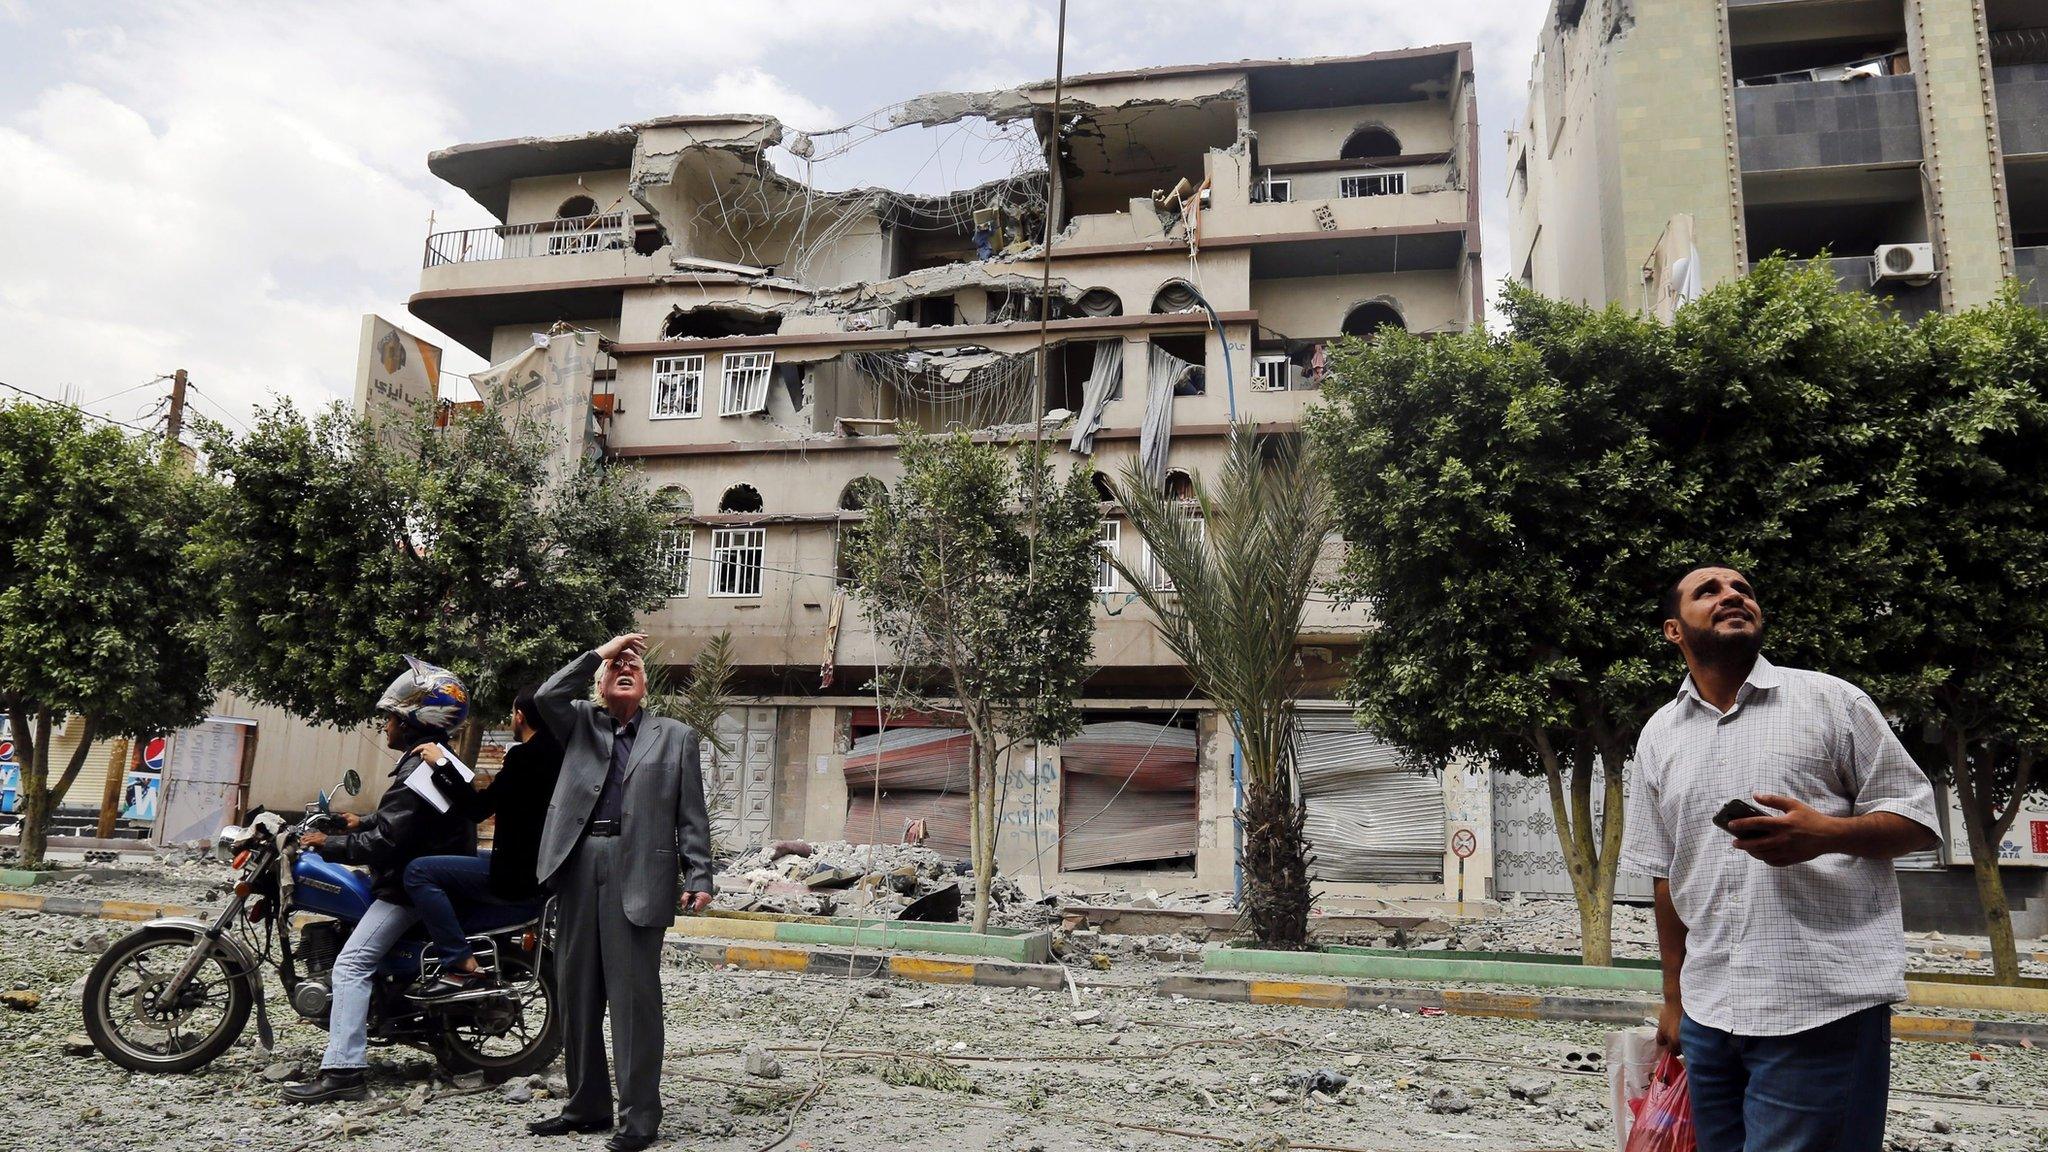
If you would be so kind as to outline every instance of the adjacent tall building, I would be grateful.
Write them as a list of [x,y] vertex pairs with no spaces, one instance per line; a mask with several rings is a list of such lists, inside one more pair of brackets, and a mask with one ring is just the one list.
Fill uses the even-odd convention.
[[2016,276],[2035,300],[2048,299],[2048,6],[2036,0],[1554,0],[1534,59],[1526,116],[1509,137],[1510,274],[1546,294],[1600,304],[1615,302],[1667,316],[1678,298],[1741,273],[1765,255],[1827,256],[1844,290],[1881,294],[1907,317],[1981,304]]
[[[583,330],[592,352],[527,358],[534,379],[590,398],[570,430],[576,449],[635,464],[689,509],[660,544],[673,570],[672,597],[644,622],[669,660],[683,663],[720,631],[735,637],[749,702],[724,721],[736,752],[715,768],[725,834],[740,843],[778,836],[896,840],[918,819],[941,847],[965,848],[964,741],[938,718],[894,717],[884,739],[870,685],[881,659],[845,583],[838,542],[875,486],[897,480],[897,423],[1001,437],[1041,427],[1076,464],[1113,475],[1135,454],[1170,488],[1219,461],[1231,412],[1286,433],[1317,395],[1327,341],[1392,325],[1421,333],[1464,330],[1481,312],[1476,105],[1469,45],[1451,45],[1350,57],[1168,67],[1082,76],[1013,91],[919,95],[843,131],[805,136],[768,117],[705,111],[574,136],[458,145],[430,157],[430,169],[490,211],[497,224],[428,237],[414,314],[496,364]],[[1000,861],[1011,875],[1053,883],[1229,888],[1233,869],[1231,741],[1106,558],[1092,584],[1098,605],[1088,733],[1064,747],[1017,754],[1008,772]],[[1310,724],[1307,789],[1324,880],[1444,894],[1451,825],[1485,820],[1485,798],[1406,771],[1331,698]],[[880,187],[827,192],[805,180],[814,167],[877,130],[951,125],[1015,152],[1015,174],[971,189],[922,196]],[[1364,618],[1320,603],[1299,656],[1333,694]],[[1105,498],[1102,547],[1143,568],[1145,546]],[[1051,348],[1039,370],[1040,312]]]

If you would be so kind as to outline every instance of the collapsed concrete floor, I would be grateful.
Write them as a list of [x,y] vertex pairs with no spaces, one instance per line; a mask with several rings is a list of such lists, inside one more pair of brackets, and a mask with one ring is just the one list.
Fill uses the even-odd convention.
[[[1564,1053],[1600,1047],[1604,1027],[1361,1011],[1222,1004],[1157,996],[1151,986],[1162,973],[1192,969],[1122,958],[1105,971],[1078,971],[1080,1013],[1068,993],[735,971],[677,960],[664,971],[668,1022],[664,1133],[678,1149],[761,1150],[790,1126],[785,1148],[858,1152],[905,1147],[1061,1152],[1104,1149],[1295,1148],[1501,1151],[1611,1148],[1605,1075],[1566,1070]],[[301,1109],[279,1104],[275,1076],[317,1064],[325,1033],[294,1019],[272,983],[271,1017],[280,1024],[275,1054],[258,1051],[251,1036],[205,1072],[176,1078],[133,1075],[73,1046],[81,1030],[76,992],[98,949],[133,926],[18,911],[0,914],[0,986],[41,994],[34,1011],[0,1013],[0,1062],[19,1073],[0,1103],[9,1148],[42,1152],[154,1148],[206,1149],[344,1147],[372,1152],[499,1145],[524,1140],[523,1123],[554,1112],[560,1065],[531,1082],[467,1087],[435,1079],[427,1058],[406,1050],[379,1051],[373,1098],[363,1105]],[[2048,1141],[2048,1051],[1898,1043],[1890,1147],[1907,1150],[2035,1150]],[[773,1080],[748,1075],[742,1047],[751,1043],[773,1051],[782,1073]],[[1312,1096],[1305,1080],[1321,1071],[1346,1079]],[[563,1148],[598,1147],[598,1137],[559,1141]]]

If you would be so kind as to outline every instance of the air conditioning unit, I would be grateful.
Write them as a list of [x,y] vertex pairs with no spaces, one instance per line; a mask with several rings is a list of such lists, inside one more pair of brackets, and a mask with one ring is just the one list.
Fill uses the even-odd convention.
[[1889,281],[1900,281],[1926,283],[1938,276],[1932,243],[1898,243],[1878,246],[1874,253],[1871,275],[1872,284]]

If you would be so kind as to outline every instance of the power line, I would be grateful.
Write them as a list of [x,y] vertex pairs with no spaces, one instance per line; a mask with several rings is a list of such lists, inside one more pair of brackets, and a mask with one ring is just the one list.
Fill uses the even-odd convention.
[[39,394],[5,381],[0,381],[0,386],[33,400],[72,411],[80,415],[112,425],[128,429],[146,435],[154,435],[156,430],[98,414],[70,403]]

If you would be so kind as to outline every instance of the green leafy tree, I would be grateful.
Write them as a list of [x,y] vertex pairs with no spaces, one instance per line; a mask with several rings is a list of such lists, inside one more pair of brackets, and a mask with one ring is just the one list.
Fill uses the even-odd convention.
[[447,667],[468,685],[474,718],[458,753],[473,759],[483,723],[507,711],[518,686],[544,677],[595,638],[630,630],[638,613],[659,605],[665,580],[653,547],[670,514],[629,470],[586,465],[551,481],[546,462],[552,447],[539,427],[507,424],[490,413],[458,415],[446,429],[421,428],[398,449],[380,444],[371,425],[336,406],[309,421],[287,403],[262,412],[246,436],[208,429],[207,452],[231,482],[211,509],[197,554],[202,570],[218,585],[221,607],[206,636],[222,681],[312,721],[346,727],[373,719],[376,700],[409,653]]
[[1919,327],[1930,357],[1925,396],[1912,407],[1922,422],[1919,514],[1909,518],[1911,555],[1920,578],[1910,592],[1887,603],[1886,612],[1911,625],[1912,639],[1896,653],[1898,690],[1890,698],[1913,730],[1926,734],[1921,763],[1951,786],[1961,813],[1998,979],[2016,983],[2020,973],[2010,909],[1998,863],[2001,847],[2027,797],[2048,791],[2048,778],[2037,767],[2038,754],[2048,743],[2048,692],[2041,680],[2048,653],[2048,456],[2041,448],[2048,435],[2048,321],[2010,286],[1999,301],[1964,313],[1930,317]]
[[1581,918],[1582,953],[1589,965],[1611,962],[1611,908],[1623,828],[1623,772],[1643,722],[1673,694],[1684,667],[1656,630],[1659,593],[1685,566],[1728,562],[1752,574],[1765,598],[1772,658],[1854,678],[1883,699],[1881,651],[1897,626],[1880,611],[1907,578],[1896,512],[1913,498],[1901,400],[1916,363],[1908,330],[1818,271],[1773,261],[1683,308],[1670,328],[1616,308],[1597,312],[1510,288],[1505,331],[1422,339],[1393,332],[1342,348],[1311,429],[1329,462],[1350,550],[1341,588],[1371,606],[1378,626],[1364,638],[1349,688],[1367,722],[1433,765],[1461,755],[1544,780]]
[[965,433],[931,437],[906,426],[901,450],[904,478],[894,489],[871,491],[864,522],[848,539],[847,554],[877,638],[892,647],[903,674],[883,681],[891,704],[957,716],[971,735],[970,788],[973,867],[977,881],[972,928],[985,931],[996,857],[999,769],[1006,751],[1024,741],[1056,742],[1080,730],[1079,689],[1089,670],[1093,633],[1091,578],[1098,555],[1099,507],[1088,475],[1078,468],[1057,481],[1040,447],[1018,444],[1014,465],[997,445],[975,443]]
[[[83,768],[94,739],[123,735],[141,738],[203,718],[212,694],[197,629],[209,600],[183,556],[208,485],[175,452],[109,428],[87,428],[76,413],[51,404],[0,404],[0,696],[13,730],[20,775],[21,859],[30,868],[43,862],[51,816]],[[81,726],[75,751],[53,781],[49,745],[53,727],[68,718]]]
[[1259,436],[1254,425],[1233,425],[1226,460],[1213,483],[1194,477],[1192,500],[1182,500],[1149,482],[1137,461],[1129,462],[1114,489],[1165,581],[1117,559],[1116,564],[1152,614],[1162,637],[1225,716],[1242,751],[1245,794],[1243,824],[1244,919],[1259,942],[1284,948],[1305,946],[1312,894],[1309,880],[1310,846],[1303,835],[1306,813],[1295,779],[1296,709],[1304,678],[1296,657],[1297,640],[1326,537],[1335,525],[1329,485],[1297,437]]
[[[706,755],[731,756],[736,751],[717,729],[717,721],[732,705],[732,687],[737,665],[730,632],[721,632],[706,642],[689,665],[680,685],[676,683],[674,666],[660,660],[658,654],[650,654],[647,662],[649,682],[646,707],[654,714],[680,720],[699,732]],[[725,855],[732,846],[722,841],[719,824],[733,812],[738,798],[714,784],[711,772],[704,772],[707,810],[712,822],[714,855]]]

